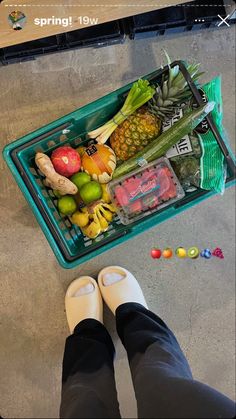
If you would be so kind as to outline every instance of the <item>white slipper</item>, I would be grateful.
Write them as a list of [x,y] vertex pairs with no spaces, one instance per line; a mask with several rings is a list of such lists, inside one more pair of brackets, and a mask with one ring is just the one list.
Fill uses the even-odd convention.
[[73,333],[74,329],[79,322],[83,320],[88,318],[92,318],[97,320],[103,323],[103,304],[100,292],[96,281],[91,277],[87,276],[83,276],[76,279],[69,285],[65,297],[65,304],[67,319],[70,331]]
[[[114,315],[118,306],[124,303],[133,302],[141,304],[145,307],[148,308],[142,291],[135,277],[127,270],[119,266],[110,266],[101,270],[98,276],[98,282],[101,294],[104,300]],[[105,282],[108,285],[104,285]]]

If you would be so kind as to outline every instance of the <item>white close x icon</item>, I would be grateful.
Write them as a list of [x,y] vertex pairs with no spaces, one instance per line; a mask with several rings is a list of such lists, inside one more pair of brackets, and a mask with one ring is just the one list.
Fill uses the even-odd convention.
[[220,27],[224,22],[228,27],[230,27],[229,23],[225,21],[230,17],[230,14],[229,14],[224,18],[220,16],[222,15],[218,15],[218,16],[221,20],[221,22],[216,26]]

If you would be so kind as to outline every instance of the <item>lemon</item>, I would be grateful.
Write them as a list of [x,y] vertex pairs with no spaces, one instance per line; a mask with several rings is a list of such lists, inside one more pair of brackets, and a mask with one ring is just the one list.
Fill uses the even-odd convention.
[[175,253],[177,257],[181,258],[185,258],[187,256],[187,252],[186,251],[183,247],[180,247],[176,249]]
[[58,211],[64,215],[71,215],[76,211],[77,207],[77,205],[75,199],[72,197],[67,195],[58,199]]
[[83,201],[86,205],[99,199],[102,197],[102,188],[100,184],[98,182],[94,181],[87,182],[89,183],[84,184],[80,190],[80,195]]
[[91,176],[84,172],[79,172],[75,174],[69,179],[77,186],[77,188],[80,190],[83,185],[91,181]]

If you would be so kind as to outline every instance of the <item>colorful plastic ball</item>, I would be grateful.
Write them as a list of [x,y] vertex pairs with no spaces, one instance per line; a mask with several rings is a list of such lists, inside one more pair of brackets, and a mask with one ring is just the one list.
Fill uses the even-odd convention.
[[173,255],[172,249],[171,248],[167,248],[163,250],[162,255],[163,257],[168,259],[172,257]]
[[197,247],[194,246],[189,248],[187,253],[189,258],[194,259],[198,258],[199,256],[200,251],[199,250]]
[[176,256],[179,258],[185,258],[187,255],[186,249],[182,247],[178,247],[175,252]]
[[207,248],[205,249],[201,252],[201,256],[207,259],[210,259],[212,255],[211,251],[209,251],[211,250]]
[[160,249],[155,249],[157,248],[151,250],[151,257],[155,259],[159,259],[161,257],[161,253],[162,253]]

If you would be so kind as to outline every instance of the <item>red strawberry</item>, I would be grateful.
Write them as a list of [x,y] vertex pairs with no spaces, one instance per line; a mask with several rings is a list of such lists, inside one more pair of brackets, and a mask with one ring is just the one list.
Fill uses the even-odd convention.
[[157,171],[157,182],[160,186],[158,193],[158,194],[163,200],[163,194],[165,194],[168,190],[170,187],[170,179],[168,175],[166,175],[165,170],[162,168]]
[[141,192],[141,188],[142,180],[138,178],[131,178],[127,180],[126,180],[123,185],[128,193],[130,197],[130,199],[134,198],[140,194]]
[[143,201],[144,209],[151,208],[156,208],[154,207],[158,206],[158,197],[156,195],[152,194],[151,195],[147,195],[149,196],[143,198]]
[[145,170],[147,171],[143,172],[142,179],[146,181],[151,180],[157,179],[157,174],[155,170],[153,169],[149,170]]
[[129,197],[127,192],[124,187],[120,186],[118,186],[115,188],[115,192],[116,198],[118,202],[121,207],[125,206],[129,204]]
[[177,194],[176,191],[176,187],[174,183],[173,182],[172,180],[170,186],[170,187],[168,191],[169,197],[170,198],[175,198]]
[[130,212],[133,213],[140,212],[142,209],[142,204],[141,199],[139,199],[135,201],[130,204],[129,207]]
[[160,183],[160,192],[159,194],[162,200],[166,201],[172,198],[175,198],[176,196],[176,187],[171,177],[171,173],[169,169],[168,167],[160,169],[159,174],[158,180]]

